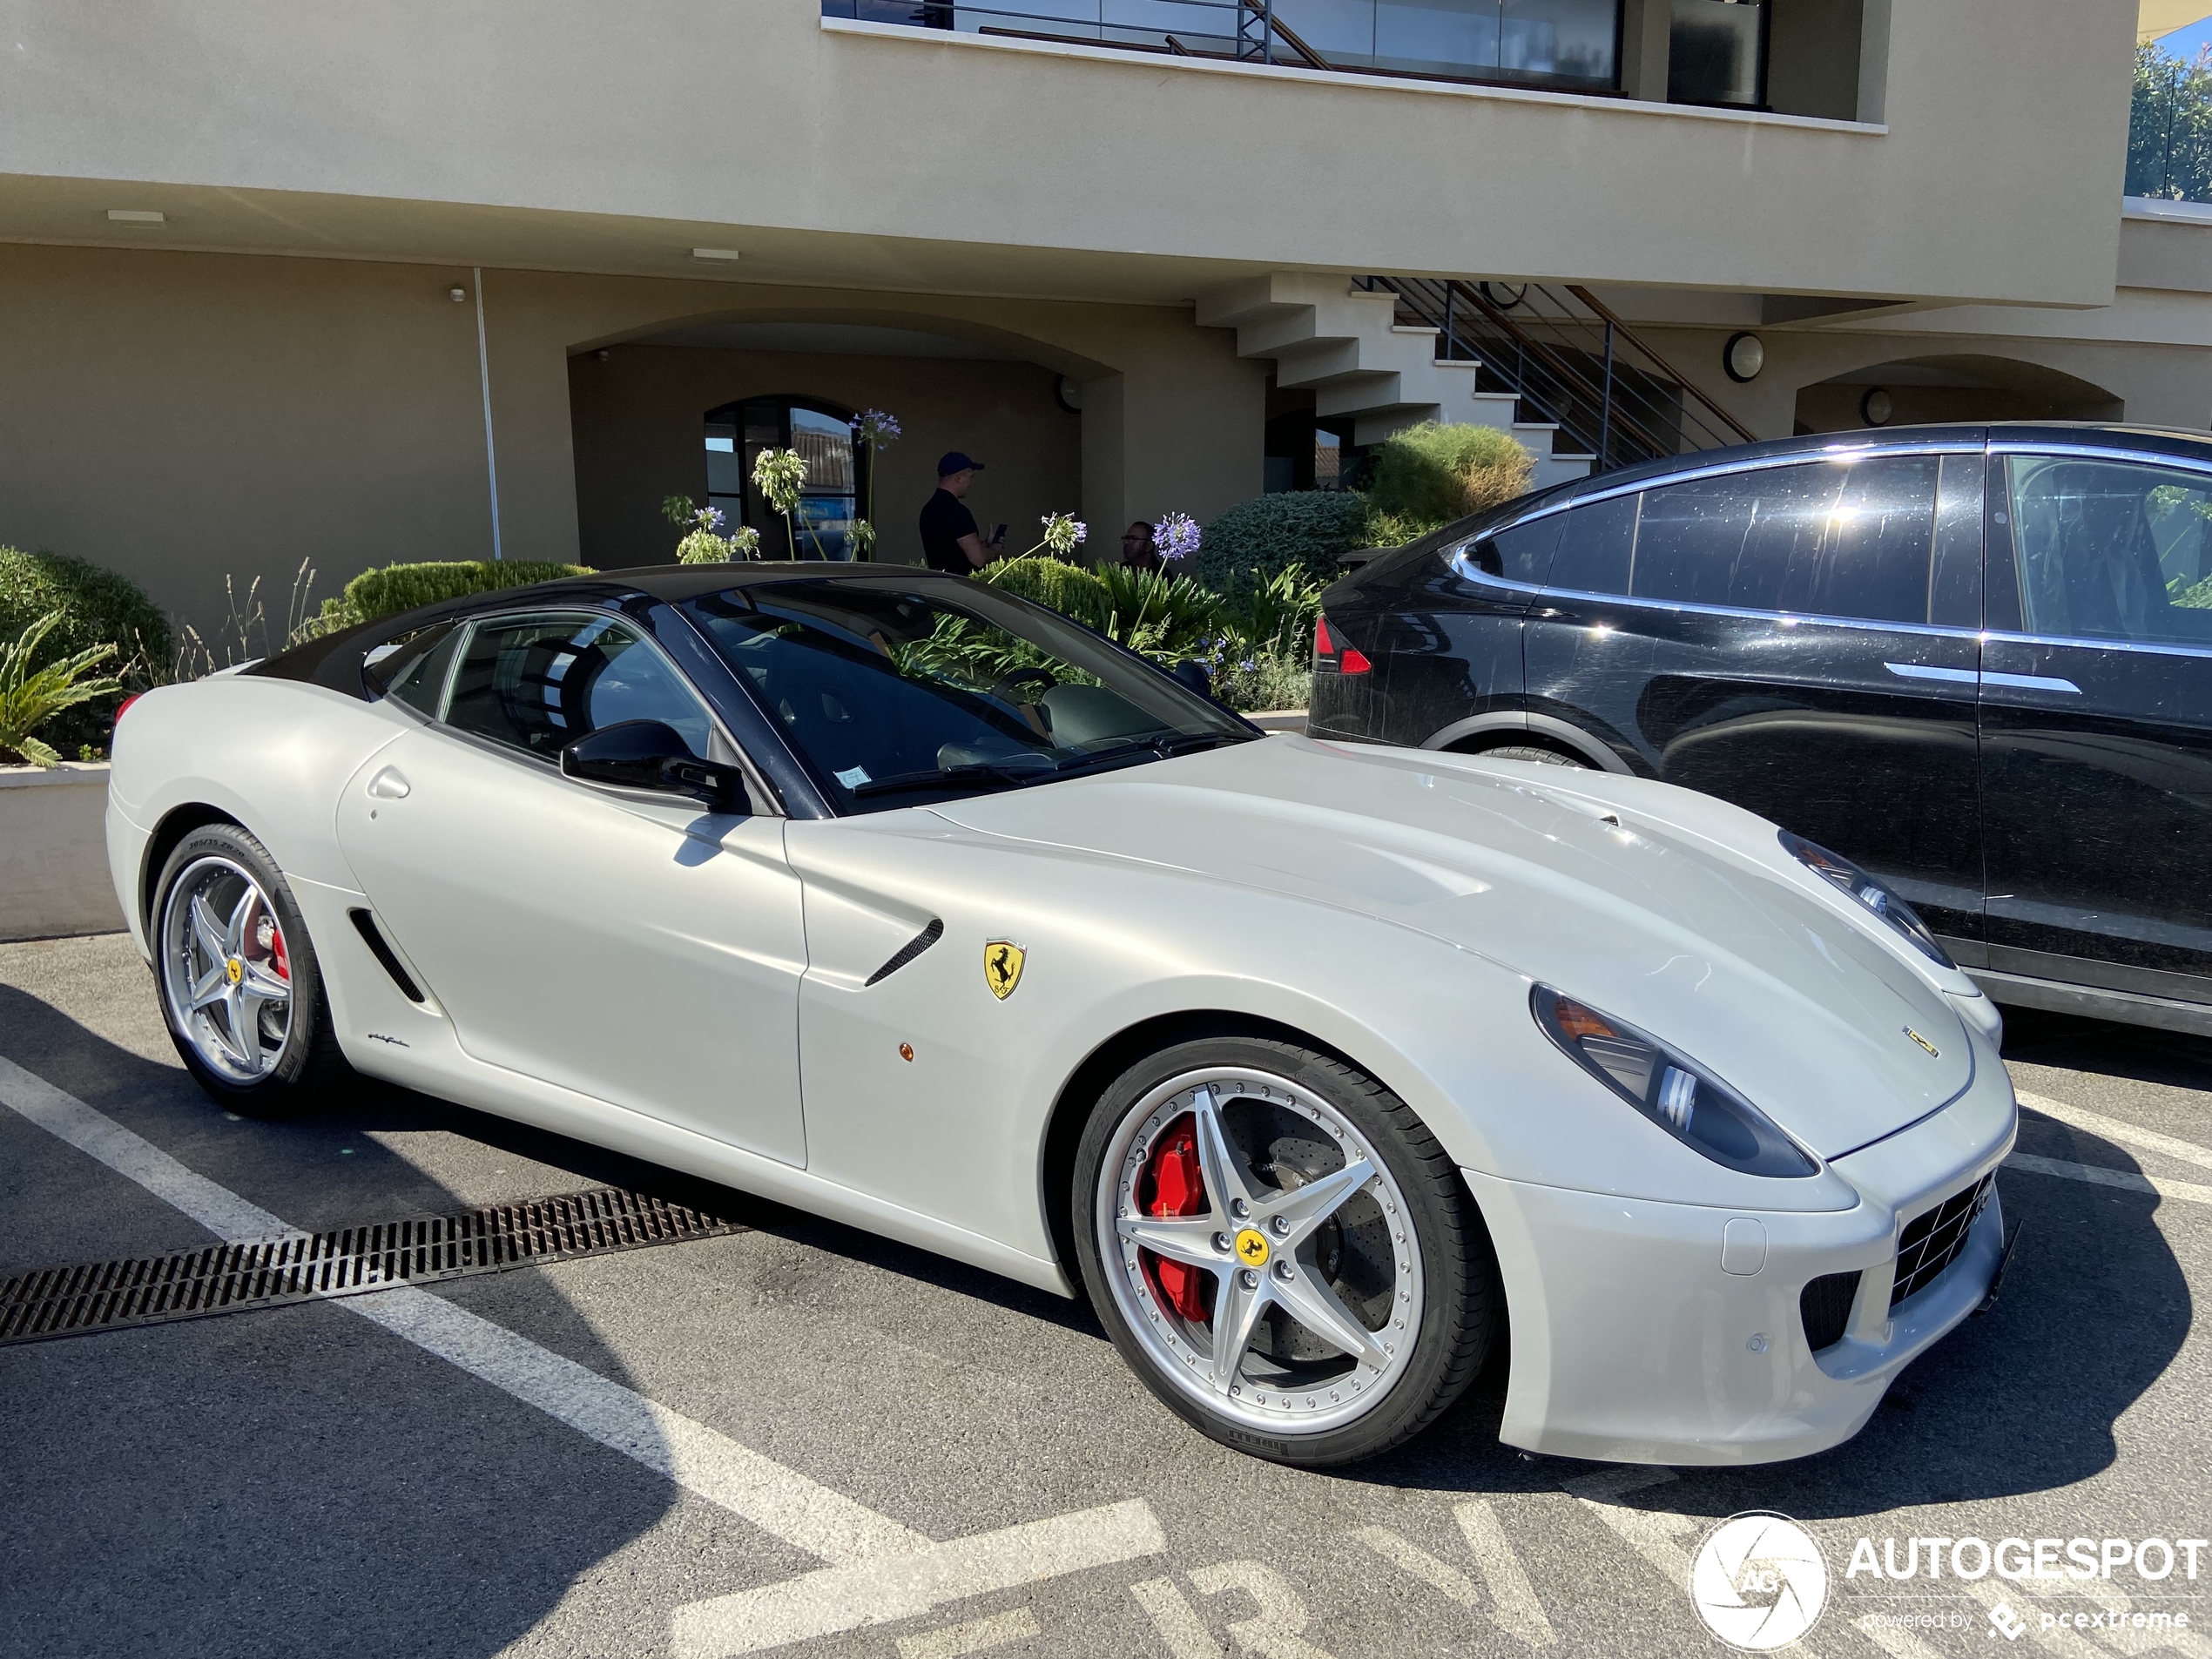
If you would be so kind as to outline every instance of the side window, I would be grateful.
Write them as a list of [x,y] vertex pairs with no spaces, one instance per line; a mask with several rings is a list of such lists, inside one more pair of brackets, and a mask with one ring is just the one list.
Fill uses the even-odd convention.
[[681,734],[695,757],[708,759],[711,725],[704,706],[663,657],[627,625],[605,617],[545,616],[486,621],[474,626],[455,668],[445,718],[455,729],[551,760],[572,739],[602,727],[637,719],[662,720]]
[[1540,585],[1545,583],[1565,515],[1553,514],[1513,527],[1495,535],[1486,535],[1460,547],[1460,555],[1482,572],[1524,585]]
[[433,719],[437,718],[451,663],[464,630],[449,624],[426,630],[395,645],[381,646],[364,661],[368,674],[383,688],[384,693]]
[[1892,456],[1778,467],[1697,480],[1646,491],[1635,533],[1629,590],[1634,596],[1663,601],[1905,623],[1927,622],[1939,461],[1935,456]]
[[1563,520],[1547,585],[1557,590],[1600,594],[1627,594],[1631,559],[1635,547],[1639,496],[1628,495],[1576,508],[1559,516]]
[[2012,455],[2006,460],[2024,626],[2041,635],[2212,644],[2212,476],[2156,465],[2055,456]]

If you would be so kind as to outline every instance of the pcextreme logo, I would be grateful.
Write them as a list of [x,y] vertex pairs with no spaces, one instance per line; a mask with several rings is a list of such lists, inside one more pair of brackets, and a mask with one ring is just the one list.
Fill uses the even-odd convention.
[[1770,1512],[1748,1512],[1730,1517],[1709,1532],[1692,1560],[1689,1592],[1693,1605],[1710,1632],[1727,1645],[1743,1651],[1766,1652],[1784,1647],[1809,1633],[1818,1621],[1828,1600],[1829,1571],[1817,1540],[1791,1518]]

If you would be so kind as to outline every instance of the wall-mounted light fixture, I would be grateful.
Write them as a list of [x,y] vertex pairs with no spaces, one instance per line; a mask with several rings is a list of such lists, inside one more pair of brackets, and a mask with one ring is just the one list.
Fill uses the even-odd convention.
[[742,257],[738,250],[723,248],[695,247],[691,250],[691,258],[695,261],[711,263],[735,263]]
[[1861,399],[1860,412],[1865,423],[1870,427],[1882,427],[1889,422],[1894,412],[1893,399],[1885,388],[1876,387],[1869,389]]
[[455,286],[448,289],[449,299],[455,303],[466,303],[469,296],[467,289],[460,286]]
[[1764,368],[1764,354],[1763,341],[1756,334],[1747,332],[1738,332],[1729,338],[1723,346],[1723,362],[1724,371],[1731,380],[1738,383],[1747,383],[1756,378]]
[[106,219],[112,223],[139,226],[158,226],[166,224],[165,212],[152,210],[111,209],[106,211]]

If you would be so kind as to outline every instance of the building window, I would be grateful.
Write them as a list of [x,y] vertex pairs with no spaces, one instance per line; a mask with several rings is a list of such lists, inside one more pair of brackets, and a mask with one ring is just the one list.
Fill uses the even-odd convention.
[[984,5],[944,3],[933,0],[822,0],[825,16],[994,35],[1093,42],[1141,51],[1441,79],[1554,85],[1565,90],[1611,91],[1616,87],[1621,0],[1275,0],[1267,10],[1239,0],[994,0]]
[[[759,534],[763,558],[846,561],[853,558],[853,531],[867,452],[855,443],[850,424],[852,412],[824,401],[790,395],[748,399],[711,411],[704,417],[709,504],[724,513],[725,529],[748,525]],[[752,482],[752,469],[759,454],[770,448],[797,450],[806,467],[806,486],[787,531],[784,518],[769,506]]]
[[1669,102],[1732,107],[1759,107],[1765,100],[1766,13],[1764,0],[1673,0],[1668,70]]

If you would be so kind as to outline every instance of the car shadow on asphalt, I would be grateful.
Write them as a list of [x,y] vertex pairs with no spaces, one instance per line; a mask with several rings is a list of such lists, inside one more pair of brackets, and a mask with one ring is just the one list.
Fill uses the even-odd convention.
[[[678,1496],[664,1478],[333,1305],[305,1305],[0,1347],[0,1656],[492,1654],[510,1647],[552,1614],[583,1574],[670,1521]],[[228,1116],[175,1066],[145,1060],[17,989],[0,985],[0,1054],[136,1131],[187,1165],[299,1225],[465,1208],[461,1197],[363,1133],[378,1127],[494,1128],[398,1091],[372,1091],[294,1123],[257,1123]],[[181,1215],[14,1113],[0,1109],[0,1204],[8,1212],[0,1270],[191,1247],[206,1235]],[[545,1276],[538,1300],[559,1351],[624,1384],[623,1363]],[[637,1172],[499,1126],[522,1155],[576,1171],[572,1186],[634,1180]],[[811,1559],[756,1538],[769,1577],[799,1569]],[[691,1505],[678,1523],[695,1528],[735,1522]]]

